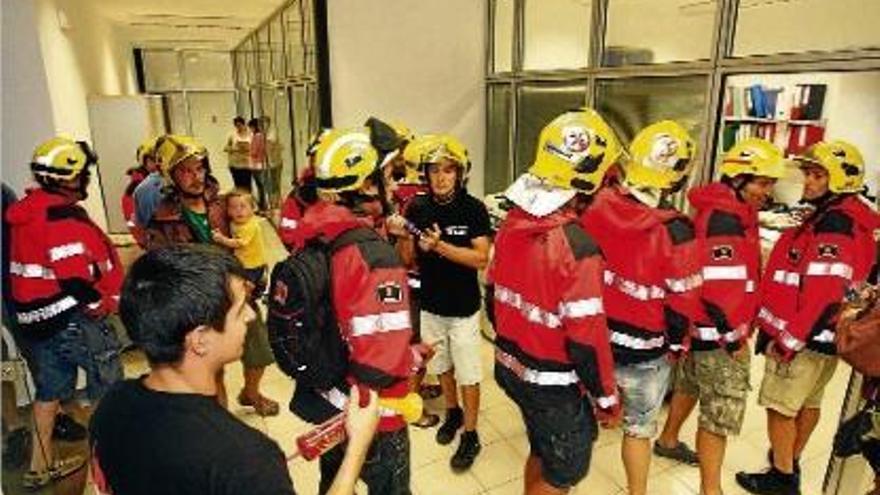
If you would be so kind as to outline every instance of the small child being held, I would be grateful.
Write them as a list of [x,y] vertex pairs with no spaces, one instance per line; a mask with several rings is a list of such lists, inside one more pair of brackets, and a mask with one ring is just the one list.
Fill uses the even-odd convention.
[[239,190],[234,190],[226,195],[227,215],[230,221],[232,237],[228,237],[217,231],[213,232],[213,241],[232,250],[244,267],[248,279],[254,286],[251,296],[250,303],[258,315],[256,320],[249,326],[244,345],[242,360],[244,371],[244,388],[238,397],[239,404],[253,407],[259,416],[273,416],[279,413],[278,403],[262,395],[259,390],[259,385],[266,366],[274,362],[266,327],[256,302],[265,290],[267,265],[259,217],[255,214],[256,204],[250,193]]
[[230,223],[232,237],[228,237],[217,231],[213,231],[213,240],[217,243],[231,249],[247,271],[249,280],[254,284],[254,299],[258,297],[264,288],[263,281],[267,267],[264,251],[264,245],[259,220],[255,212],[257,206],[251,193],[236,189],[226,195],[226,203],[227,213]]

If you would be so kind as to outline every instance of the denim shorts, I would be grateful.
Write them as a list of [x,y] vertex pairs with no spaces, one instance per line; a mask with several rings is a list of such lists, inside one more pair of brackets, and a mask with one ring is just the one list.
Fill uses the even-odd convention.
[[638,438],[651,438],[656,434],[657,430],[656,420],[661,408],[669,383],[671,366],[664,355],[653,360],[637,363],[615,366],[615,377],[622,396],[623,414],[623,430],[627,435]]
[[110,386],[124,377],[120,359],[120,345],[114,331],[107,323],[105,319],[94,319],[80,313],[75,313],[69,319],[67,327],[47,339],[29,341],[29,364],[36,386],[36,400],[42,402],[71,399],[75,391],[78,367],[86,371],[87,383],[87,396],[93,401],[100,399]]
[[559,489],[567,489],[575,485],[587,475],[591,459],[592,447],[598,433],[597,425],[589,399],[575,391],[551,396],[534,392],[531,385],[524,383],[510,371],[496,363],[495,376],[499,385],[518,406],[524,421],[531,452],[535,456],[540,459],[544,481]]

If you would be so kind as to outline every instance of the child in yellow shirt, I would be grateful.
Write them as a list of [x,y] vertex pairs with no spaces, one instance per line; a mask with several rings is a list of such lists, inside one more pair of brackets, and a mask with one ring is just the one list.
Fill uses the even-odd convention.
[[255,213],[256,205],[251,193],[235,190],[227,194],[226,199],[227,214],[230,221],[232,237],[228,237],[217,231],[213,232],[213,241],[232,250],[245,269],[247,277],[254,287],[251,297],[251,304],[258,316],[249,328],[245,341],[242,362],[244,366],[244,388],[237,398],[240,405],[253,407],[259,416],[276,416],[279,411],[278,403],[267,398],[259,392],[259,384],[267,366],[275,362],[268,340],[268,334],[261,312],[255,302],[262,294],[266,286],[265,282],[267,266],[264,250],[265,250],[259,218]]

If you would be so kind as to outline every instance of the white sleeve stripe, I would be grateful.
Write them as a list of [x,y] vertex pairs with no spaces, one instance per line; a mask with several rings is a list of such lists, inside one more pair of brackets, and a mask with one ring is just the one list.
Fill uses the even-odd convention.
[[853,269],[849,264],[841,262],[835,262],[831,263],[823,262],[810,262],[807,269],[806,276],[837,276],[851,281],[853,274]]
[[381,313],[354,317],[351,321],[352,335],[356,337],[374,334],[410,329],[411,328],[410,313],[408,309],[395,312]]
[[737,265],[733,266],[707,266],[703,268],[702,275],[704,280],[745,280],[748,278],[747,273],[747,267],[744,265]]
[[85,248],[84,243],[78,242],[61,245],[49,249],[49,254],[51,262],[56,262],[72,256],[84,254],[85,252]]
[[590,316],[595,316],[603,313],[603,304],[601,298],[595,297],[593,298],[583,299],[572,301],[568,301],[560,303],[560,315],[564,318],[580,318]]

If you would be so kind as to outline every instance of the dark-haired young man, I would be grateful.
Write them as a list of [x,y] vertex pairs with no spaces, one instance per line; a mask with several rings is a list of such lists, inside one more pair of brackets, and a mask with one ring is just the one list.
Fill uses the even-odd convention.
[[[107,394],[90,423],[93,478],[102,493],[129,494],[202,493],[209,494],[294,494],[283,451],[272,440],[238,420],[216,401],[216,375],[223,366],[241,357],[248,322],[256,316],[247,301],[251,287],[239,262],[229,254],[208,246],[176,245],[148,252],[134,263],[125,282],[120,306],[122,318],[134,341],[143,349],[152,368],[147,375],[120,383]],[[368,407],[350,406],[346,425],[350,437],[344,462],[329,494],[351,494],[378,420],[377,401],[373,392]],[[353,391],[353,404],[358,404],[357,391]]]

